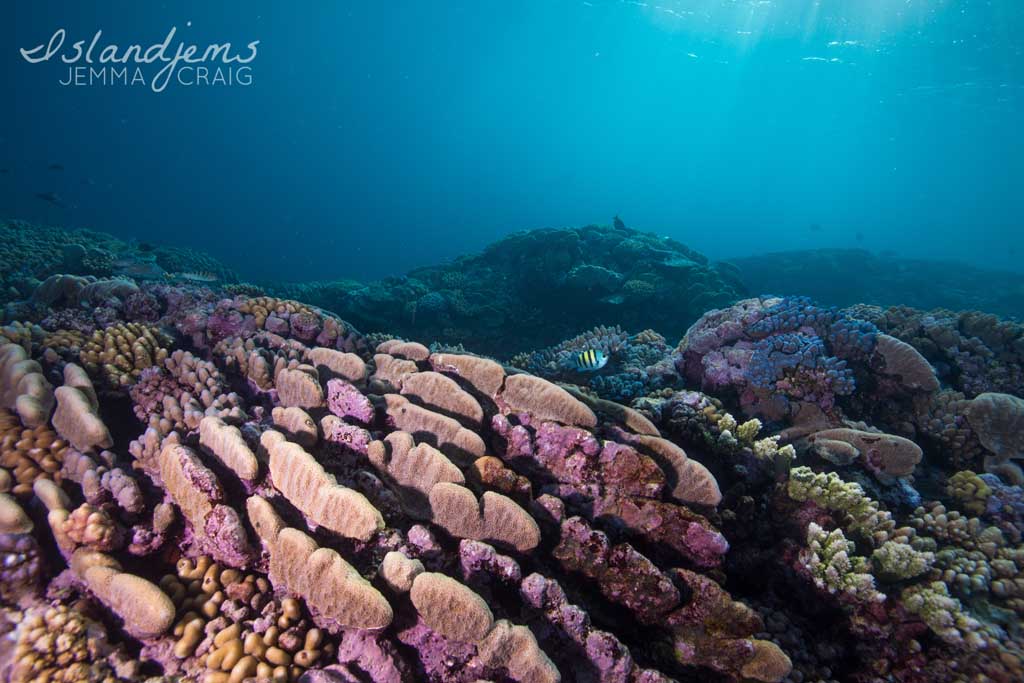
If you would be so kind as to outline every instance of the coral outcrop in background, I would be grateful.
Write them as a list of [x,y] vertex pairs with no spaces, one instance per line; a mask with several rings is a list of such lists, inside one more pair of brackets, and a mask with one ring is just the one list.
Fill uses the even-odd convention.
[[537,230],[516,233],[489,246],[479,255],[463,257],[445,265],[418,269],[401,278],[391,278],[364,285],[342,282],[271,287],[275,294],[318,304],[367,329],[379,329],[453,344],[460,343],[480,353],[506,355],[548,345],[599,324],[616,324],[634,330],[653,328],[666,336],[677,337],[705,310],[731,302],[743,291],[731,270],[720,270],[701,255],[674,240],[625,228],[591,227]]
[[863,303],[882,306],[902,305],[920,309],[945,308],[956,310],[979,310],[1006,317],[1024,318],[1024,279],[1020,273],[979,268],[961,263],[908,258],[889,253],[876,253],[863,249],[812,249],[780,252],[728,259],[728,263],[738,269],[739,279],[749,291],[809,296],[820,302],[840,307]]

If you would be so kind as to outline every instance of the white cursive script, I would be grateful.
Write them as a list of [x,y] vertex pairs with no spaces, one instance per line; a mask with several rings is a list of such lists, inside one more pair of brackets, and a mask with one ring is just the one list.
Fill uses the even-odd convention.
[[248,42],[248,56],[233,53],[231,42],[210,44],[204,47],[179,41],[171,50],[178,27],[172,27],[162,42],[145,47],[136,43],[123,48],[113,43],[99,46],[103,31],[98,29],[86,47],[86,40],[77,40],[66,51],[62,51],[68,33],[63,27],[55,31],[48,42],[30,49],[20,48],[20,53],[25,60],[32,64],[47,62],[56,57],[66,64],[73,65],[81,61],[87,64],[163,64],[150,81],[153,92],[161,92],[167,87],[179,65],[214,63],[246,65],[256,59],[259,40]]

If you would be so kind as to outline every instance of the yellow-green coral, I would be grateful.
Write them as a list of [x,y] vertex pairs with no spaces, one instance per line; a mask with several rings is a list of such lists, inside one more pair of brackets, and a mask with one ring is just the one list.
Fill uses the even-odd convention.
[[990,595],[1002,606],[1024,615],[1024,544],[1010,544],[999,527],[987,525],[977,517],[967,517],[956,511],[949,511],[943,505],[934,502],[916,510],[911,521],[915,528],[929,536],[916,538],[917,547],[935,550],[937,576],[956,594],[966,597]]
[[872,553],[871,557],[874,573],[880,580],[892,582],[905,580],[919,576],[930,570],[935,558],[933,553],[917,551],[909,544],[890,540],[886,542]]
[[869,572],[869,564],[866,559],[854,554],[855,548],[854,544],[848,541],[840,529],[826,531],[813,522],[809,526],[807,535],[808,547],[802,555],[803,562],[812,575],[817,586],[833,594],[841,593],[859,602],[875,602],[884,600],[885,596],[875,589],[874,578]]
[[978,474],[968,470],[956,473],[947,481],[947,491],[948,495],[958,501],[963,510],[975,515],[980,515],[985,511],[988,499],[992,495],[992,490]]
[[791,469],[788,491],[789,496],[796,501],[803,502],[810,500],[832,511],[843,513],[846,517],[843,526],[847,531],[858,534],[871,541],[873,545],[879,546],[892,537],[898,535],[905,535],[903,530],[897,530],[890,513],[879,509],[878,504],[866,496],[863,490],[858,484],[844,481],[833,472],[816,474],[808,467],[802,466]]
[[716,425],[721,433],[728,431],[732,434],[734,434],[738,426],[736,419],[730,413],[724,413],[719,416]]
[[918,615],[934,633],[948,643],[973,649],[985,647],[985,640],[981,632],[981,624],[967,614],[959,600],[950,596],[945,583],[937,581],[929,583],[912,586],[904,590],[902,594],[903,604],[909,611]]
[[755,418],[741,424],[736,427],[736,435],[740,442],[746,444],[751,444],[757,436],[762,427],[761,421]]

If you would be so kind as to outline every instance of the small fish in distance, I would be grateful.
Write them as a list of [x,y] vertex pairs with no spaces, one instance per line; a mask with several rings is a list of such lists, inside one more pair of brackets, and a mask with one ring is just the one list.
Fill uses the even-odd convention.
[[42,192],[35,195],[38,199],[42,200],[54,205],[62,208],[66,206],[65,202],[54,192],[51,191],[47,192]]

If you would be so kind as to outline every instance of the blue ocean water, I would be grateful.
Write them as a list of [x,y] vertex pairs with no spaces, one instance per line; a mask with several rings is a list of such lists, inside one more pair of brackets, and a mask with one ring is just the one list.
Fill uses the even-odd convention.
[[[127,237],[205,249],[249,279],[291,280],[381,277],[474,251],[514,230],[608,222],[617,213],[631,226],[672,237],[716,259],[797,248],[852,247],[1022,270],[1024,59],[1024,4],[1013,0],[654,0],[648,3],[613,0],[476,0],[455,2],[323,3],[9,3],[4,10],[1,76],[7,99],[0,118],[0,215],[59,225],[85,226]],[[259,40],[242,84],[201,84],[192,72],[154,93],[150,65],[138,84],[60,84],[76,66],[60,62],[76,40],[88,43],[102,30],[96,46],[161,43],[174,28],[170,47],[230,43],[238,56]],[[65,45],[51,60],[32,64],[18,51],[48,44],[57,29],[66,29]]]

